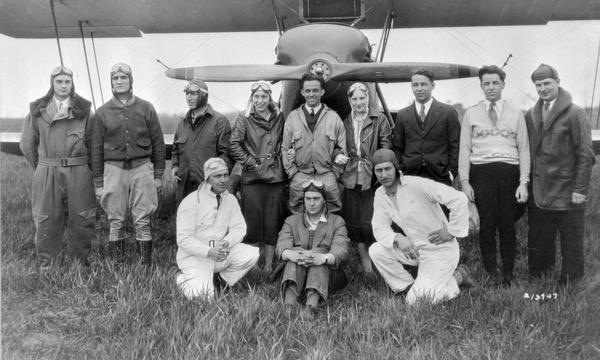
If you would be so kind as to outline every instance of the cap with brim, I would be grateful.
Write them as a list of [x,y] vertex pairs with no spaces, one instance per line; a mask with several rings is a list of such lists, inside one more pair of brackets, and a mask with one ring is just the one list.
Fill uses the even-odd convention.
[[553,67],[549,65],[543,63],[532,73],[531,78],[533,82],[550,78],[557,80],[559,79],[557,70]]

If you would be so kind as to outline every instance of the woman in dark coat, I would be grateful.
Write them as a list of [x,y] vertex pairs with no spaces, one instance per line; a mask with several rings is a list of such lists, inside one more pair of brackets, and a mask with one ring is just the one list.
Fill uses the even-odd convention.
[[264,270],[268,273],[272,272],[273,256],[278,233],[286,217],[286,191],[285,186],[287,179],[283,166],[281,156],[281,143],[283,135],[284,117],[272,99],[272,93],[269,83],[263,81],[252,84],[250,97],[247,111],[243,116],[238,117],[231,134],[230,156],[243,167],[241,181],[242,211],[248,228],[245,243],[264,243]]

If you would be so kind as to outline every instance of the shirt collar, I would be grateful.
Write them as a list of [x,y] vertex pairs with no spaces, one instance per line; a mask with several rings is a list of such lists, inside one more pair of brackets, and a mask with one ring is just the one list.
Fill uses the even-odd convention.
[[70,96],[64,100],[60,100],[55,97],[53,97],[53,99],[57,109],[61,108],[59,106],[60,102],[64,102],[62,103],[68,108],[70,105]]
[[353,109],[351,112],[351,117],[353,121],[353,123],[356,123],[364,121],[369,115],[370,113],[370,111],[367,107],[367,111],[364,113],[356,113]]
[[[424,113],[427,115],[431,106],[433,101],[433,97],[431,97],[425,104],[424,103],[425,107]],[[418,114],[420,111],[421,105],[422,104],[415,100],[414,104],[417,112]]]
[[[323,104],[321,103],[319,103],[319,105],[313,108],[315,114],[319,112],[318,111],[322,108]],[[310,114],[311,107],[310,107],[306,104],[305,103],[305,108]]]
[[544,101],[542,103],[542,109],[545,103],[549,103],[550,104],[548,110],[548,111],[552,110],[553,107],[555,103],[557,98],[554,98],[554,99],[548,102]]
[[306,222],[309,226],[309,228],[314,229],[320,222],[327,223],[327,219],[325,215],[325,211],[322,211],[321,215],[316,223],[312,223],[310,220],[307,212],[304,213],[305,220]]
[[[494,108],[497,113],[501,113],[504,105],[505,101],[504,99],[501,99],[495,102],[495,108]],[[484,103],[487,111],[488,109],[489,111],[491,102],[489,100],[485,99],[484,98]]]

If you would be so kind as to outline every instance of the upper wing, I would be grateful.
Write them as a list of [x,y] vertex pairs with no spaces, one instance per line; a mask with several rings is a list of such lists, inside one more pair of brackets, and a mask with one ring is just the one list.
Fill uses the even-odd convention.
[[[356,26],[363,28],[382,28],[390,4],[394,13],[394,28],[513,25],[542,24],[554,20],[583,20],[600,19],[600,2],[596,0],[389,0],[182,0],[138,0],[134,1],[112,0],[54,0],[60,37],[80,37],[78,21],[86,21],[84,32],[88,35],[92,30],[95,37],[121,37],[140,36],[140,32],[147,33],[224,32],[249,31],[272,31],[277,29],[275,17],[276,12],[282,20],[283,26],[289,28],[301,23],[303,18],[313,21],[341,21],[342,17],[358,15],[363,7],[367,17]],[[49,1],[35,0],[1,0],[0,5],[0,33],[17,38],[50,38],[55,36]]]

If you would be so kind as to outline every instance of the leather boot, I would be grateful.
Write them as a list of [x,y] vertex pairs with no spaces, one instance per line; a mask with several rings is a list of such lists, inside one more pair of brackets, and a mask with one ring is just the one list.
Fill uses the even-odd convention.
[[113,262],[116,266],[121,266],[124,262],[124,248],[125,242],[122,238],[121,240],[114,241],[110,241],[109,244],[109,252]]
[[142,265],[151,266],[152,264],[152,254],[153,242],[151,241],[138,241],[138,243],[140,247],[141,263]]

